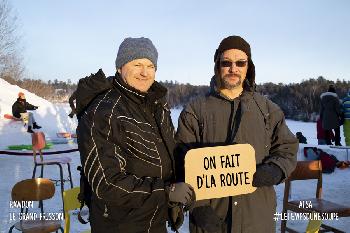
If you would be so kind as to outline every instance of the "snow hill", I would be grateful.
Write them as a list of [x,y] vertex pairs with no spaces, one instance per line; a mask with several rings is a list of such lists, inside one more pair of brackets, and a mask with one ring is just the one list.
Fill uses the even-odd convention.
[[12,114],[12,104],[16,101],[19,92],[23,92],[25,95],[28,102],[39,107],[36,111],[33,111],[36,122],[42,127],[41,131],[45,132],[47,138],[55,138],[57,132],[70,132],[74,133],[77,125],[76,117],[72,119],[67,116],[70,112],[70,108],[68,104],[54,104],[30,92],[15,85],[10,84],[4,80],[0,78],[0,150],[6,149],[7,145],[26,144],[31,144],[31,135],[26,132],[27,128],[23,126],[23,123],[10,120],[4,118],[4,114]]

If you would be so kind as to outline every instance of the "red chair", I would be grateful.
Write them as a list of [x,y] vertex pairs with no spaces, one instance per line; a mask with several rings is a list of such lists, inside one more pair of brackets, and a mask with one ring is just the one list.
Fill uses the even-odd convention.
[[[41,165],[41,173],[40,177],[43,178],[44,166],[47,165],[47,166],[52,165],[56,165],[59,167],[60,177],[60,181],[62,200],[63,202],[64,182],[66,181],[63,177],[63,170],[62,165],[66,164],[68,169],[69,178],[68,179],[70,182],[71,188],[73,188],[73,184],[72,179],[70,165],[71,159],[68,157],[63,157],[52,159],[43,159],[42,149],[44,149],[46,145],[46,143],[45,136],[43,132],[36,132],[32,134],[32,144],[34,160],[34,167],[33,171],[32,178],[35,178],[36,172],[36,168]],[[37,153],[38,150],[40,156],[40,160],[38,161],[36,157]]]

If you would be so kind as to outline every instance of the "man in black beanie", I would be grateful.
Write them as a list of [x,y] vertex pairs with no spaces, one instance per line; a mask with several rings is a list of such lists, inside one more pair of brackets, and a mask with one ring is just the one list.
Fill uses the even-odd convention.
[[[167,233],[166,224],[168,216],[168,207],[180,207],[179,213],[183,205],[191,205],[193,190],[191,186],[183,182],[175,182],[175,163],[173,155],[175,144],[173,126],[168,105],[166,101],[166,88],[155,81],[158,53],[150,38],[127,38],[120,44],[115,64],[116,72],[115,76],[107,78],[101,70],[91,76],[80,80],[76,92],[77,102],[76,109],[79,122],[77,130],[78,143],[83,171],[92,190],[90,213],[91,233],[134,233],[138,232],[161,233]],[[174,223],[179,221],[173,216]]]
[[177,176],[180,180],[184,181],[184,159],[186,152],[190,149],[209,146],[219,146],[237,144],[249,144],[254,147],[256,160],[256,171],[254,175],[252,185],[258,188],[253,193],[242,195],[214,199],[197,201],[190,213],[190,233],[197,233],[213,232],[217,233],[238,232],[252,233],[263,232],[275,232],[275,223],[273,219],[276,209],[276,194],[273,186],[282,182],[289,176],[296,166],[296,155],[298,147],[298,141],[288,128],[282,111],[276,104],[255,92],[255,67],[252,59],[250,45],[242,38],[238,36],[230,36],[222,40],[214,56],[214,75],[211,81],[211,90],[209,94],[194,100],[187,105],[180,115],[176,137],[178,141],[175,156],[177,163]]

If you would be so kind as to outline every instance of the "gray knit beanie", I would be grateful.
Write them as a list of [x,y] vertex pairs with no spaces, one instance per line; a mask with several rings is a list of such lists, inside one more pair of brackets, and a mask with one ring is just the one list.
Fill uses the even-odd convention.
[[157,69],[157,64],[158,54],[157,50],[150,39],[142,37],[140,38],[129,38],[131,37],[124,39],[124,41],[120,44],[117,56],[115,63],[116,65],[116,69],[120,68],[125,64],[133,60],[142,58],[146,58],[150,60],[152,62],[156,69]]

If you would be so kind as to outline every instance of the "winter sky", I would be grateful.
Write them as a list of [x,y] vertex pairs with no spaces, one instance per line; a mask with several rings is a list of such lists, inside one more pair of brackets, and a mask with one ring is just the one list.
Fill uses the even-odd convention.
[[251,44],[253,60],[255,64],[258,83],[270,82],[295,83],[307,78],[316,78],[321,75],[330,80],[342,79],[350,80],[350,0],[306,0],[238,1],[234,0],[212,1],[178,0],[174,1],[154,0],[144,1],[138,0],[129,1],[99,0],[52,1],[42,0],[31,1],[21,0],[9,0],[18,18],[18,28],[22,36],[23,55],[28,74],[33,78],[68,80],[76,81],[102,68],[108,76],[115,74],[114,63],[118,47],[125,37],[149,37],[153,42],[159,51],[158,69],[156,79],[177,81],[181,83],[208,84],[213,73],[213,55],[220,41],[230,35],[241,35]]

